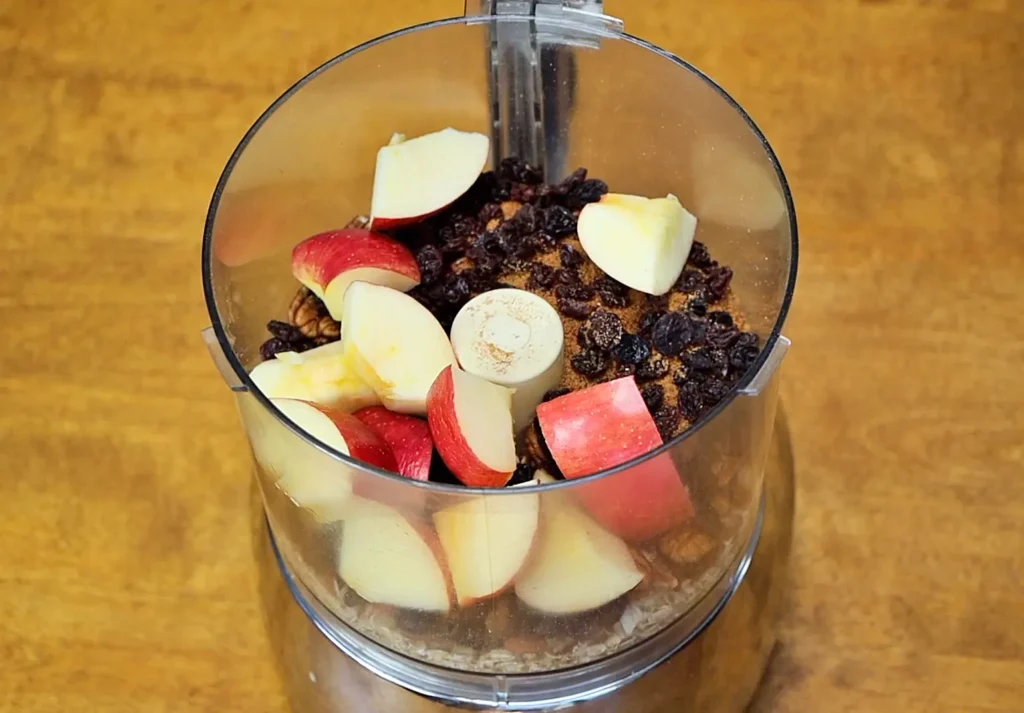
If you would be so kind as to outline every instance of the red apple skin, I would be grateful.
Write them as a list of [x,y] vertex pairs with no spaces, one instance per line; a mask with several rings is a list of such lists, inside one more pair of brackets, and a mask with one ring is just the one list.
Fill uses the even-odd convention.
[[397,472],[404,476],[415,480],[428,481],[433,448],[433,441],[428,423],[424,420],[411,415],[392,412],[382,406],[372,406],[356,411],[353,415],[365,424],[389,445],[397,463]]
[[428,393],[427,400],[427,418],[436,448],[447,466],[462,483],[470,487],[503,487],[512,476],[512,472],[495,471],[486,465],[473,453],[458,424],[454,400],[455,396],[452,367],[448,366],[438,374]]
[[350,270],[363,267],[374,267],[388,270],[404,275],[419,284],[421,276],[415,257],[406,246],[390,237],[363,228],[346,228],[318,234],[306,239],[294,247],[292,254],[292,270],[294,277],[308,287],[317,286],[321,292],[338,276]]
[[[569,479],[590,475],[626,462],[661,446],[663,442],[632,375],[570,393],[537,406],[537,417],[548,448],[563,474]],[[573,489],[578,498],[596,520],[616,535],[630,541],[647,540],[692,517],[694,513],[692,501],[668,454],[663,454],[629,470]]]
[[353,415],[337,409],[325,406],[309,401],[303,401],[330,418],[335,424],[348,447],[350,456],[355,459],[391,472],[397,472],[398,466],[394,455],[387,443],[365,424]]

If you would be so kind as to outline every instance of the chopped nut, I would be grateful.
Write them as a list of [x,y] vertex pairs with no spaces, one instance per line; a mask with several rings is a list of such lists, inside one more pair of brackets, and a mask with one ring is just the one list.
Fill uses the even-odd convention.
[[468,269],[472,268],[473,264],[472,260],[467,257],[460,257],[451,264],[450,269],[454,274],[458,274]]
[[486,225],[486,231],[492,231],[499,226],[501,222],[500,218],[495,217],[488,221]]
[[685,527],[676,530],[661,538],[659,542],[659,551],[676,564],[693,564],[697,562],[713,550],[715,546],[714,540],[706,534],[696,530]]
[[513,217],[518,211],[521,208],[522,204],[516,201],[510,201],[505,201],[501,203],[501,208],[503,216],[507,220]]
[[302,287],[294,297],[289,308],[289,320],[291,324],[295,325],[304,336],[313,339],[323,337],[330,341],[340,336],[340,328],[337,322],[330,317],[323,302],[306,287]]
[[329,316],[323,316],[318,323],[318,337],[336,338],[340,338],[340,327],[339,323]]
[[535,419],[533,423],[525,429],[523,436],[523,445],[526,456],[531,463],[554,474],[559,472],[544,442],[540,429],[539,422]]
[[349,228],[364,228],[368,227],[370,221],[367,216],[357,215],[344,227]]

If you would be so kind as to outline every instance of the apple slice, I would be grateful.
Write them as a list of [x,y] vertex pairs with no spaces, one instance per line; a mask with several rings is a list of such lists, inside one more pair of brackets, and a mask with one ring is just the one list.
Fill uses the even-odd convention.
[[447,466],[460,481],[471,487],[501,487],[510,479],[517,465],[511,411],[511,390],[464,371],[454,366],[448,366],[439,374],[430,390],[427,403],[427,419],[438,451]]
[[529,607],[548,614],[575,614],[598,608],[627,593],[642,581],[644,575],[637,567],[625,543],[603,528],[560,492],[547,496],[542,504],[538,540],[531,557],[515,581],[515,594]]
[[[537,412],[540,427],[552,456],[566,478],[575,478],[593,474],[622,464],[662,445],[662,440],[632,375],[589,387],[552,400],[539,406]],[[646,540],[691,517],[694,511],[691,499],[669,456],[664,454],[624,471],[572,489],[592,515],[618,536],[635,541]]]
[[294,276],[322,300],[333,318],[340,321],[342,311],[344,294],[351,283],[357,280],[385,286],[405,292],[419,284],[421,276],[415,257],[405,245],[387,236],[360,228],[348,228],[315,235],[299,243],[292,251],[292,271]]
[[357,281],[345,293],[342,321],[342,349],[345,360],[374,391],[388,409],[402,413],[425,414],[427,395],[437,375],[447,366],[455,363],[455,357],[447,335],[441,325],[429,310],[411,297],[394,289]]
[[436,512],[433,517],[435,528],[447,561],[459,605],[468,606],[501,593],[511,587],[515,576],[523,566],[532,548],[539,521],[539,498],[536,492],[519,495],[504,494],[494,496],[474,497]]
[[433,443],[428,423],[424,420],[410,415],[392,412],[381,406],[374,406],[359,410],[354,415],[387,443],[394,455],[397,463],[397,472],[406,477],[416,480],[424,481],[428,480],[433,448]]
[[371,602],[433,612],[448,612],[454,604],[454,592],[437,538],[428,526],[408,518],[395,508],[374,501],[356,497],[352,502],[343,526],[338,568],[339,577],[361,597]]
[[269,398],[288,398],[304,400],[350,412],[381,403],[376,394],[345,362],[343,356],[343,345],[337,341],[301,353],[285,352],[277,354],[275,358],[258,364],[249,374],[259,390]]
[[578,218],[577,231],[583,249],[594,263],[611,277],[636,290],[654,295],[662,295],[670,290],[682,271],[694,239],[697,219],[683,208],[674,195],[656,199],[624,194],[605,194],[598,202],[585,205]]
[[[343,517],[352,494],[351,474],[348,466],[317,450],[290,432],[278,438],[263,439],[253,445],[258,457],[265,466],[278,476],[277,484],[297,505],[309,509],[320,522],[329,522]],[[397,465],[388,445],[360,420],[345,412],[305,401],[290,399],[271,399],[273,403],[282,414],[305,432],[341,453],[386,470],[397,471]]]
[[406,140],[404,136],[396,134],[388,145],[378,150],[371,203],[371,228],[385,230],[416,222],[445,208],[466,192],[474,183],[486,165],[489,154],[489,139],[485,134],[462,132],[449,127],[441,131]]

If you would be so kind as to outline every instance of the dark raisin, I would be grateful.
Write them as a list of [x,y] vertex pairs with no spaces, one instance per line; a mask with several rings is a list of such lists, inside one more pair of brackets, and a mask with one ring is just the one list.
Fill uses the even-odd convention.
[[598,201],[604,194],[608,192],[608,187],[606,183],[598,179],[586,179],[570,190],[566,198],[566,205],[571,209],[580,209],[586,204]]
[[271,320],[266,325],[268,332],[276,338],[285,342],[298,342],[305,339],[305,335],[295,326],[289,323],[277,320]]
[[593,281],[592,285],[597,289],[612,292],[616,294],[625,295],[629,295],[629,287],[606,275],[602,275]]
[[727,349],[735,340],[739,335],[739,330],[733,326],[723,326],[717,323],[711,323],[707,325],[706,336],[706,341],[710,346],[722,349]]
[[729,358],[725,351],[721,349],[708,347],[701,347],[686,355],[684,361],[687,367],[688,374],[695,372],[706,372],[724,377],[728,373],[729,363]]
[[277,337],[274,337],[264,342],[260,348],[260,356],[264,361],[272,359],[279,353],[289,351],[293,351],[292,347],[290,343]]
[[636,369],[635,376],[638,381],[648,381],[664,377],[668,372],[669,368],[669,364],[667,360],[659,356],[652,356],[639,364]]
[[507,180],[523,183],[536,184],[543,182],[543,175],[539,168],[531,166],[521,159],[512,157],[501,159],[497,172],[498,176]]
[[694,381],[684,381],[679,385],[678,394],[678,404],[680,409],[685,417],[692,422],[697,420],[703,412],[705,407],[704,400],[699,383]]
[[556,272],[556,281],[561,284],[575,284],[583,282],[579,272],[579,271],[573,268],[559,268]]
[[477,240],[476,247],[482,249],[491,255],[500,256],[504,256],[506,252],[506,237],[497,231],[487,231]]
[[495,283],[493,275],[475,268],[471,268],[460,273],[466,280],[472,292],[483,292],[494,288]]
[[559,284],[555,289],[556,295],[563,298],[589,301],[595,297],[595,290],[590,286],[580,283],[571,283],[567,284]]
[[630,302],[630,298],[628,292],[624,295],[598,288],[596,290],[602,302],[605,306],[615,308],[620,308],[629,306]]
[[608,367],[608,359],[603,353],[590,349],[585,349],[570,359],[570,363],[573,369],[585,377],[596,377],[603,373]]
[[728,312],[717,310],[707,313],[707,317],[708,321],[717,324],[727,327],[733,326],[734,322],[732,317]]
[[544,216],[544,229],[552,235],[558,237],[564,236],[576,232],[577,221],[573,213],[561,206],[555,205],[546,210]]
[[641,335],[649,338],[652,330],[657,321],[668,312],[666,310],[656,309],[645,313],[640,317],[638,325],[638,330]]
[[712,407],[724,398],[728,393],[730,389],[730,385],[721,379],[713,377],[708,378],[699,384],[705,404]]
[[642,363],[650,357],[651,353],[651,349],[647,342],[641,337],[637,335],[626,333],[622,337],[619,343],[612,352],[613,357],[618,361],[622,363],[637,365]]
[[536,209],[531,205],[522,205],[513,217],[507,221],[504,225],[506,229],[519,236],[524,237],[534,232],[538,227],[538,218]]
[[496,218],[503,218],[503,213],[501,209],[500,203],[494,202],[488,202],[483,205],[478,214],[478,219],[485,225],[492,220]]
[[545,289],[549,288],[554,284],[555,278],[555,269],[543,263],[532,263],[530,270],[530,277],[527,284],[528,288],[535,289],[540,288]]
[[584,261],[583,255],[571,244],[566,243],[561,245],[560,250],[560,261],[563,266],[567,268],[573,268],[581,266]]
[[558,298],[557,303],[557,308],[559,312],[568,317],[582,320],[589,316],[595,309],[594,305],[575,299],[570,299]]
[[521,183],[512,183],[509,195],[510,200],[516,201],[525,205],[534,199],[536,194],[536,186],[531,184]]
[[624,332],[622,322],[618,316],[605,310],[597,310],[581,325],[578,334],[578,340],[581,346],[605,352],[609,351],[619,344]]
[[613,371],[613,378],[621,378],[634,375],[636,370],[636,366],[632,364],[619,363]]
[[442,275],[444,264],[441,252],[435,245],[425,245],[416,254],[416,260],[420,270],[421,276],[421,282],[425,284],[431,284],[437,281]]
[[685,269],[675,283],[676,290],[691,294],[697,293],[705,284],[705,277],[701,272],[691,269]]
[[664,406],[652,415],[659,433],[664,441],[670,440],[675,434],[675,432],[681,420],[680,410],[670,406]]
[[664,387],[659,384],[650,384],[641,388],[641,394],[648,409],[652,414],[657,411],[662,407],[664,400]]
[[707,311],[707,305],[703,298],[695,297],[687,303],[686,308],[690,313],[698,317],[702,317],[706,315]]
[[712,302],[720,301],[727,293],[733,274],[731,268],[723,266],[712,270],[709,273],[705,289],[708,297]]
[[581,167],[576,169],[573,173],[568,176],[555,186],[555,192],[561,195],[566,195],[578,188],[586,178],[587,174],[587,170]]
[[693,327],[691,321],[683,314],[676,312],[669,312],[659,318],[651,330],[651,340],[655,348],[664,354],[671,356],[677,355],[691,342],[693,335]]
[[492,193],[492,199],[497,201],[500,203],[510,199],[512,188],[512,183],[505,179],[499,178],[496,179]]
[[554,249],[558,244],[556,239],[548,233],[541,231],[527,237],[526,242],[538,252],[545,253]]
[[570,393],[570,389],[561,387],[557,387],[546,392],[543,397],[542,401],[547,402]]
[[739,336],[734,346],[755,347],[759,347],[759,337],[756,333],[750,332],[742,332]]
[[469,244],[468,240],[464,237],[451,234],[441,239],[441,250],[443,254],[451,259],[456,258],[464,254]]
[[742,333],[729,350],[729,364],[737,371],[745,371],[753,365],[757,358],[759,351],[755,341],[753,345],[743,338],[750,333]]
[[694,241],[687,259],[687,263],[699,268],[708,268],[715,267],[717,264],[711,257],[705,245],[698,241]]
[[501,262],[501,258],[493,255],[479,245],[469,250],[468,255],[473,262],[473,266],[481,275],[494,275],[499,269]]
[[526,462],[520,462],[517,466],[512,476],[506,484],[506,486],[513,486],[519,484],[528,482],[532,480],[535,474],[536,468],[533,464]]
[[460,274],[454,276],[445,282],[444,287],[444,298],[447,303],[454,305],[458,305],[464,302],[468,299],[470,291],[469,283],[465,277]]

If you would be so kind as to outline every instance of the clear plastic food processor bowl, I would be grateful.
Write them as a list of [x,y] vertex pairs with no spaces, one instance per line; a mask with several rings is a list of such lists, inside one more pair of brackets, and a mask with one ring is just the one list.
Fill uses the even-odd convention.
[[[291,88],[258,119],[230,158],[210,206],[203,246],[204,289],[213,325],[205,335],[222,373],[235,394],[249,441],[269,523],[286,570],[311,597],[316,625],[349,655],[387,679],[437,698],[513,708],[564,703],[597,695],[641,675],[685,642],[742,578],[760,517],[762,476],[777,400],[777,369],[789,343],[780,333],[795,284],[797,249],[794,209],[781,169],[765,138],[740,107],[713,82],[679,58],[623,32],[615,20],[555,3],[550,13],[469,15],[414,27],[366,43],[322,65]],[[759,333],[763,349],[756,363],[722,402],[690,429],[645,457],[592,476],[528,488],[480,489],[409,480],[353,460],[296,428],[255,387],[247,374],[257,363],[267,321],[284,314],[297,287],[290,270],[290,250],[302,238],[340,226],[368,211],[376,151],[396,132],[414,136],[449,127],[491,135],[492,165],[511,154],[544,166],[547,181],[557,181],[581,165],[617,192],[656,196],[672,193],[699,218],[697,239],[734,272],[733,290],[751,330]],[[439,561],[379,575],[401,578],[416,603],[423,572],[446,566],[432,542],[433,514],[461,503],[477,502],[477,532],[495,530],[540,505],[539,539],[560,530],[544,516],[641,488],[650,469],[673,468],[688,488],[695,513],[673,541],[621,542],[646,579],[627,594],[596,608],[547,612],[518,600],[513,587],[481,601],[448,607],[384,606],[360,599],[338,575],[345,537],[357,527],[344,518],[326,522],[294,504],[279,486],[280,472],[268,453],[287,452],[357,496],[383,506],[364,515],[357,528],[393,527],[395,512],[426,542],[419,554]],[[560,602],[585,601],[588,588],[600,588],[602,572],[569,565],[544,584]]]

